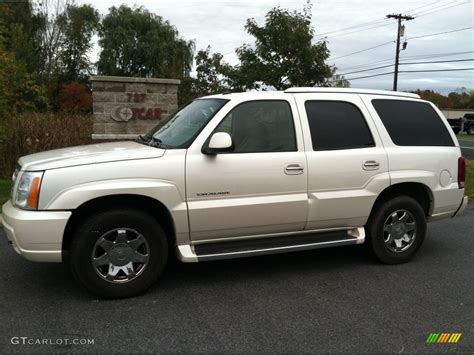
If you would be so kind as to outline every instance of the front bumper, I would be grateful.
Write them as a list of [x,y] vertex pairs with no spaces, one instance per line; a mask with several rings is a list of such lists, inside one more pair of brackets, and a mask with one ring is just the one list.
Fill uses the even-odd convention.
[[71,213],[67,211],[28,211],[15,208],[9,201],[2,206],[3,220],[3,226],[9,241],[13,246],[14,250],[28,260],[42,262],[62,262],[62,245],[63,237],[66,225]]

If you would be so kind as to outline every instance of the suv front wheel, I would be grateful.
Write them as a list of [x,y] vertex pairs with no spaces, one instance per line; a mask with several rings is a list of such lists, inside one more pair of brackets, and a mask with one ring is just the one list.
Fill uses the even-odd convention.
[[424,210],[417,201],[408,196],[398,196],[391,199],[378,203],[375,210],[369,219],[366,229],[370,245],[373,252],[379,261],[388,264],[397,264],[409,261],[415,254],[421,246],[425,237],[426,231],[426,220]]
[[105,211],[92,216],[76,231],[70,250],[70,265],[73,274],[87,289],[99,297],[110,298],[120,298],[134,296],[144,292],[155,283],[166,265],[168,254],[168,248],[166,236],[156,219],[144,212],[124,208]]

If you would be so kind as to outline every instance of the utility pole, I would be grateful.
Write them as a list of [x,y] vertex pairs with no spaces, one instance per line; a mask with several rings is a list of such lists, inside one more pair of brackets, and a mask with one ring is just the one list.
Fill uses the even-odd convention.
[[414,19],[414,17],[413,16],[398,14],[390,14],[385,17],[389,18],[393,18],[398,20],[397,40],[396,45],[395,67],[394,72],[393,91],[397,91],[398,74],[399,58],[400,48],[401,26],[402,20],[404,20],[408,21]]

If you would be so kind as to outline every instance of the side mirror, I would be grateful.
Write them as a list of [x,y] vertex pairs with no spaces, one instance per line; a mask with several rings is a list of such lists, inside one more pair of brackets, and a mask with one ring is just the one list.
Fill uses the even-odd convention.
[[216,154],[221,152],[225,152],[233,150],[233,144],[231,135],[225,132],[217,132],[212,135],[207,146],[201,151],[205,154]]

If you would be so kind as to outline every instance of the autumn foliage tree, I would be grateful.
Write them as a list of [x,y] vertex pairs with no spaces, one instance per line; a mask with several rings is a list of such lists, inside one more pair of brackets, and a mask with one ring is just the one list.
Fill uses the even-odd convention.
[[60,110],[66,112],[81,113],[90,112],[92,108],[92,98],[91,94],[84,85],[77,82],[71,82],[62,86],[59,93],[59,98]]
[[430,101],[440,108],[463,109],[474,109],[474,90],[468,91],[464,88],[462,88],[455,91],[451,92],[446,96],[432,90],[417,90],[413,92],[417,94],[423,99]]

